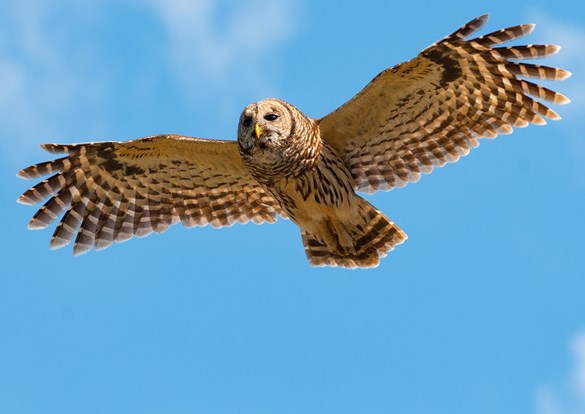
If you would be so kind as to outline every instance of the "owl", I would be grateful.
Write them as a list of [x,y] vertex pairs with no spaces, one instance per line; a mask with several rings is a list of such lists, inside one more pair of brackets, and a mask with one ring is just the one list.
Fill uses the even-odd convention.
[[59,219],[50,243],[51,248],[60,248],[74,240],[73,254],[102,249],[114,243],[163,231],[179,221],[187,227],[209,225],[218,227],[247,222],[274,223],[278,217],[290,219],[298,225],[308,261],[313,266],[375,267],[387,253],[406,240],[407,236],[398,226],[358,194],[404,186],[448,162],[454,162],[478,145],[478,140],[512,132],[511,128],[545,124],[545,118],[556,120],[560,117],[541,101],[562,104],[570,102],[565,96],[525,79],[561,80],[571,75],[567,71],[551,67],[518,62],[522,59],[544,58],[557,52],[560,47],[549,45],[510,46],[499,45],[530,33],[535,25],[518,25],[468,40],[488,20],[486,14],[469,22],[453,33],[428,47],[413,59],[383,71],[353,98],[329,114],[319,119],[310,118],[291,104],[272,98],[247,105],[239,119],[237,141],[212,140],[172,135],[157,135],[124,142],[101,142],[65,145],[46,144],[41,147],[52,153],[66,154],[60,158],[28,167],[17,174],[26,179],[51,176],[23,193],[17,202],[30,205],[48,199],[29,222],[29,229],[42,229]]

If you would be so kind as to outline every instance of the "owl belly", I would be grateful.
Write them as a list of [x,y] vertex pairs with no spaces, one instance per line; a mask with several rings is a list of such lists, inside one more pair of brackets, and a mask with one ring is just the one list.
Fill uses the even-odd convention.
[[352,202],[356,196],[353,189],[354,183],[343,161],[334,154],[326,150],[321,153],[320,161],[313,167],[307,169],[298,175],[283,177],[275,181],[268,189],[279,202],[293,221],[298,224],[309,221],[318,220],[322,215],[329,216],[333,214],[343,214],[347,210],[351,210]]
[[294,180],[284,180],[273,187],[270,191],[292,221],[301,226],[313,221],[319,221],[326,217],[342,214],[349,209],[350,201],[352,197],[350,193],[332,192],[309,180],[296,179]]

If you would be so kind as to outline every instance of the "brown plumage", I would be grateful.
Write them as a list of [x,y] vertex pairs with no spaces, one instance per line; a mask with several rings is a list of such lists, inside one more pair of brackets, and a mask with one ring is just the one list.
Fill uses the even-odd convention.
[[308,118],[292,105],[276,99],[267,99],[245,107],[239,122],[237,142],[161,135],[129,141],[43,146],[49,152],[67,154],[62,158],[28,167],[17,174],[24,178],[50,177],[25,192],[17,201],[26,204],[33,204],[49,199],[30,221],[29,228],[44,228],[61,217],[51,241],[51,247],[62,247],[74,239],[74,254],[107,247],[113,242],[163,231],[180,220],[186,226],[210,224],[217,227],[246,222],[274,222],[278,216],[291,218],[298,225],[310,264],[349,267],[373,267],[389,251],[406,239],[406,234],[355,191],[368,193],[403,186],[447,162],[454,162],[478,145],[478,138],[493,138],[529,124],[545,124],[545,118],[556,120],[559,116],[540,101],[563,104],[570,101],[560,94],[523,78],[561,80],[571,75],[565,70],[515,61],[521,59],[543,58],[558,52],[558,46],[542,45],[501,47],[497,45],[531,33],[533,25],[515,26],[469,40],[465,40],[485,23],[487,15],[473,20],[449,36],[423,50],[416,58],[383,71],[353,98],[330,114],[320,119]]

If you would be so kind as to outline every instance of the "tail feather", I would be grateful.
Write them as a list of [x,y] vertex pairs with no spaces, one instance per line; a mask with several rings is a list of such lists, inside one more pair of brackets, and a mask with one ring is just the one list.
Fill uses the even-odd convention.
[[345,223],[339,222],[323,222],[317,231],[311,232],[306,229],[300,229],[306,254],[310,264],[314,266],[337,266],[349,268],[368,268],[377,266],[381,257],[384,257],[398,245],[404,242],[407,238],[406,234],[394,223],[364,199],[359,198],[359,219]]

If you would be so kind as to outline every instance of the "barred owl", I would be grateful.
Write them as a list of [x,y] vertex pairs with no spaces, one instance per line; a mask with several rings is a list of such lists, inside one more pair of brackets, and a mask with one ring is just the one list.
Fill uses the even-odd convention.
[[216,227],[251,221],[273,223],[278,217],[289,218],[299,226],[307,258],[314,266],[373,267],[391,250],[406,239],[406,233],[356,192],[370,193],[404,186],[448,162],[454,162],[478,145],[478,138],[493,138],[529,124],[545,124],[545,118],[556,120],[560,117],[540,101],[564,104],[570,101],[560,94],[523,78],[560,80],[570,76],[569,72],[556,68],[517,62],[521,59],[544,58],[557,52],[559,48],[551,45],[497,46],[532,32],[534,25],[519,25],[467,40],[488,18],[484,15],[469,22],[450,35],[426,48],[415,58],[383,71],[353,98],[323,118],[315,119],[306,116],[294,106],[277,99],[267,99],[247,106],[240,117],[237,141],[210,140],[172,135],[158,135],[125,142],[104,142],[66,145],[49,144],[41,146],[51,153],[65,153],[64,157],[28,167],[17,174],[24,179],[52,175],[23,193],[17,201],[32,205],[49,198],[28,223],[31,229],[44,228],[60,218],[50,243],[52,248],[62,247],[74,240],[74,254],[100,249],[135,236],[142,237],[154,231],[161,232],[179,221],[188,227],[209,224]]

